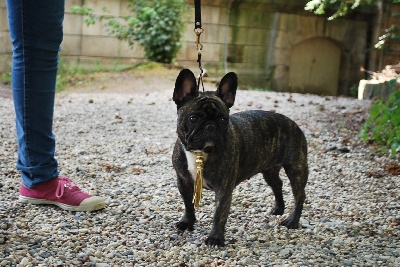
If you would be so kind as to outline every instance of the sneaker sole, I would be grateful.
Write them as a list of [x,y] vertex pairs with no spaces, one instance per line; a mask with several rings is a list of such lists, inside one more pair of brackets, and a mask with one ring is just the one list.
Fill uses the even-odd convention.
[[37,205],[43,204],[46,205],[55,205],[65,210],[72,211],[93,211],[97,210],[102,209],[106,206],[104,201],[96,203],[90,204],[92,205],[74,206],[65,204],[55,201],[46,200],[46,199],[31,198],[23,196],[19,196],[19,200],[17,200],[21,203],[27,203]]

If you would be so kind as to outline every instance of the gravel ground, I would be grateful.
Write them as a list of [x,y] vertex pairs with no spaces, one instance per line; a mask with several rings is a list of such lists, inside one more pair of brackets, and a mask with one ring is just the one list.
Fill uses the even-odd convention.
[[305,133],[309,143],[309,161],[310,171],[306,202],[301,222],[302,229],[290,230],[278,225],[293,204],[287,177],[282,173],[287,210],[283,216],[268,215],[274,199],[271,191],[261,177],[257,176],[239,185],[236,189],[226,229],[227,246],[221,248],[204,246],[204,241],[211,227],[214,206],[212,192],[205,190],[201,208],[197,213],[198,221],[193,232],[178,233],[174,227],[183,212],[183,203],[179,194],[171,161],[172,150],[175,140],[176,108],[171,99],[173,82],[170,78],[159,90],[118,93],[97,92],[85,93],[70,91],[57,95],[54,131],[57,138],[57,156],[62,174],[70,176],[81,188],[91,193],[107,196],[107,208],[96,212],[67,212],[56,207],[25,205],[17,203],[20,180],[15,167],[16,151],[13,108],[11,97],[0,97],[0,176],[0,266],[396,266],[400,266],[400,199],[399,194],[400,178],[387,171],[388,166],[396,167],[396,161],[360,142],[358,132],[366,116],[370,102],[347,98],[254,91],[239,91],[232,112],[250,109],[274,110],[288,116],[298,123]]

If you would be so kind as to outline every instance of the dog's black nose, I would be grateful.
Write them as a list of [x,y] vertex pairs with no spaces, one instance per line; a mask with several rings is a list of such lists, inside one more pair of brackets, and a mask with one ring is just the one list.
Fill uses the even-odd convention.
[[209,124],[205,126],[205,129],[209,132],[214,132],[216,130],[216,126],[213,124]]

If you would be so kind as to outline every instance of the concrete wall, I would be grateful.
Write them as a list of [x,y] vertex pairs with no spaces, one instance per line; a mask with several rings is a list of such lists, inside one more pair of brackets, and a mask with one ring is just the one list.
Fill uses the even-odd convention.
[[0,1],[0,73],[11,69],[11,44],[8,27],[7,12],[5,4],[5,1]]
[[[234,71],[239,75],[241,84],[246,84],[252,87],[264,88],[268,86],[267,78],[270,74],[270,66],[271,54],[274,44],[271,38],[274,29],[277,25],[274,15],[271,1],[230,1],[223,6],[217,7],[210,7],[210,9],[221,9],[221,14],[219,23],[211,34],[209,39],[210,43],[218,36],[217,43],[212,43],[215,51],[219,51],[219,56],[213,58],[218,58],[218,62],[208,62],[204,65],[212,73],[216,73],[220,76],[229,71]],[[203,53],[207,53],[207,43]]]
[[[331,21],[304,11],[305,0],[298,1],[282,0],[278,1],[268,0],[202,0],[202,17],[204,32],[200,37],[203,44],[202,57],[203,67],[207,69],[209,74],[219,78],[228,71],[235,71],[239,76],[241,87],[266,88],[281,91],[295,91],[325,94],[347,94],[348,90],[353,84],[357,84],[362,75],[358,68],[366,62],[366,45],[368,24],[364,21],[355,19],[350,20],[342,19]],[[93,7],[97,13],[103,13],[102,8],[107,6],[111,15],[122,16],[127,15],[127,0],[67,0],[64,27],[64,38],[61,55],[63,62],[71,66],[96,69],[111,69],[144,61],[144,53],[142,47],[135,45],[132,49],[125,43],[108,36],[104,26],[98,23],[89,27],[86,26],[82,17],[71,13],[71,6],[84,4]],[[311,53],[309,58],[301,57],[297,59],[292,55],[304,41],[312,48],[321,43],[321,38],[331,43],[339,52],[340,60],[333,59],[340,66],[333,71],[331,76],[336,78],[336,89],[330,89],[321,82],[313,84],[313,79],[305,77],[306,81],[301,81],[302,74],[295,79],[290,74],[292,68],[296,69],[304,65],[304,69],[312,69],[315,61]],[[195,39],[193,28],[194,13],[191,9],[184,37],[185,41],[177,59],[177,63],[198,72],[197,65],[197,51],[194,43]],[[0,4],[0,72],[10,69],[11,46],[9,41],[4,0]],[[319,56],[318,62],[331,59]],[[291,84],[289,80],[298,81],[298,84]],[[187,3],[193,5],[193,0]],[[313,77],[320,75],[316,72]],[[326,62],[327,66],[332,62]]]
[[[84,68],[90,68],[113,69],[122,65],[131,65],[144,61],[144,53],[142,48],[137,44],[131,49],[126,42],[120,41],[115,38],[108,35],[103,23],[97,23],[87,27],[83,17],[72,13],[70,8],[75,5],[82,5],[82,3],[93,8],[97,14],[111,14],[115,16],[123,16],[128,15],[127,4],[127,0],[70,0],[66,1],[64,27],[64,39],[62,45],[61,57],[68,65],[73,66],[79,65]],[[108,7],[109,13],[103,12],[103,7]]]
[[[295,84],[290,84],[288,79],[291,68],[296,63],[291,61],[292,54],[297,52],[293,49],[303,42],[308,41],[315,44],[313,53],[317,56],[319,50],[324,48],[318,46],[321,40],[326,40],[332,43],[332,50],[324,53],[329,53],[336,54],[338,48],[340,51],[340,61],[339,68],[333,71],[332,75],[338,77],[338,87],[337,94],[347,94],[348,89],[359,81],[363,76],[359,69],[366,61],[367,22],[363,21],[340,19],[329,21],[322,17],[293,14],[280,14],[279,27],[275,44],[273,64],[274,70],[271,81],[271,87],[275,87],[285,91],[298,91]],[[323,61],[316,71],[319,71],[320,75],[324,76],[326,71],[323,65],[329,65],[336,64],[337,61],[333,58],[329,61],[329,55],[324,56],[318,59]],[[319,83],[313,84],[314,80],[308,80],[309,88],[307,92],[323,94],[324,90]],[[315,62],[305,60],[301,63],[306,71],[316,66]],[[325,85],[329,87],[331,82],[328,78]],[[326,90],[326,94],[332,94],[332,91]],[[304,75],[305,80],[310,78]],[[319,88],[312,88],[315,86]]]

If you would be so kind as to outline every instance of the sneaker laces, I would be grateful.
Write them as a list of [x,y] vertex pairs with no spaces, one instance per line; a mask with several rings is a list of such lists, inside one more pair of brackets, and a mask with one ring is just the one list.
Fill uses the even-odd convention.
[[69,178],[65,176],[62,176],[58,178],[58,184],[57,189],[55,195],[59,200],[62,196],[63,196],[65,188],[67,188],[71,189],[76,186]]

